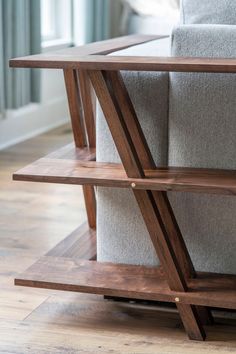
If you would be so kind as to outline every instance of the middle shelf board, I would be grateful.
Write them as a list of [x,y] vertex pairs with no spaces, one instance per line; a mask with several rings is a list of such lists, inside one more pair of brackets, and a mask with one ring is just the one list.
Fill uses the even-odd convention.
[[229,195],[236,195],[236,171],[173,167],[164,167],[151,170],[145,170],[145,174],[146,178],[142,179],[132,178],[128,178],[122,165],[113,163],[104,163],[93,161],[95,158],[95,152],[88,148],[82,149],[69,148],[67,154],[63,149],[38,160],[16,172],[13,176],[13,180],[24,181],[69,184],[102,186],[107,187],[130,188],[150,190],[169,191],[192,192]]

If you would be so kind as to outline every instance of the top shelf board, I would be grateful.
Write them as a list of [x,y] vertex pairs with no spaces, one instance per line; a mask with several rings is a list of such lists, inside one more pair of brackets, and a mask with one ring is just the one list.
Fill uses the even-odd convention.
[[67,69],[100,70],[118,70],[145,71],[187,72],[223,73],[236,73],[236,59],[232,58],[201,58],[179,57],[123,56],[107,56],[107,54],[139,44],[165,38],[164,36],[133,35],[113,39],[105,41],[93,43],[78,47],[70,48],[54,52],[18,58],[10,60],[10,67],[15,67]]
[[33,58],[28,57],[16,59],[10,61],[10,67],[17,67],[41,68],[68,69],[97,70],[106,70],[117,71],[121,70],[134,71],[153,71],[176,72],[189,72],[212,73],[236,73],[236,59],[223,59],[201,58],[175,57],[152,57],[118,56],[114,56],[94,55],[77,57],[73,55],[61,57],[54,54],[50,58],[44,59],[43,57],[37,56]]
[[42,54],[34,55],[12,59],[9,62],[11,67],[41,68],[61,68],[61,69],[74,67],[78,68],[78,62],[81,57],[85,57],[97,54],[102,56],[102,59],[106,55],[111,53],[131,47],[140,44],[168,37],[169,36],[145,35],[129,35],[107,40],[91,43],[81,46],[68,48],[61,50],[43,53]]

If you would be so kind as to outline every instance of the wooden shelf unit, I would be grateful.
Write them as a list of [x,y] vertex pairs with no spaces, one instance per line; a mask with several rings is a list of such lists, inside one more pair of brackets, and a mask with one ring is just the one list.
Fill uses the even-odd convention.
[[[14,180],[53,183],[82,184],[88,218],[88,225],[72,234],[63,242],[14,280],[17,285],[99,294],[109,296],[175,302],[189,339],[204,340],[206,335],[203,326],[212,322],[209,306],[236,309],[236,276],[204,273],[196,273],[166,192],[171,191],[204,193],[230,195],[236,195],[236,171],[186,168],[177,167],[157,168],[154,162],[135,111],[119,70],[224,73],[236,73],[236,59],[183,58],[130,57],[106,56],[103,55],[138,44],[163,38],[163,36],[149,36],[135,35],[55,52],[15,59],[10,61],[10,67],[21,67],[62,69],[64,74],[75,144],[68,146],[37,161],[15,173]],[[153,245],[161,264],[160,268],[97,262],[90,260],[96,258],[95,236],[96,220],[96,198],[94,186],[131,188],[144,220]],[[94,98],[96,93],[123,165],[96,162],[96,151]],[[87,248],[87,239],[91,248]]]

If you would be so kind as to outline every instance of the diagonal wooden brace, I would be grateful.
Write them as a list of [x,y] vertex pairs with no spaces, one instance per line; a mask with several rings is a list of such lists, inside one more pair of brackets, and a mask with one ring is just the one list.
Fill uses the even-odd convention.
[[[89,75],[102,108],[115,143],[128,177],[145,177],[144,168],[154,169],[155,165],[129,96],[119,72],[113,72],[89,71]],[[151,238],[152,242],[165,272],[167,280],[171,290],[183,292],[188,291],[187,281],[189,277],[195,277],[195,271],[169,202],[166,193],[162,192],[154,192],[146,190],[142,191],[133,189],[133,191]],[[198,310],[195,306],[179,304],[177,303],[180,315],[190,339],[201,340],[205,340],[205,334]],[[208,309],[202,308],[202,312],[207,318]]]

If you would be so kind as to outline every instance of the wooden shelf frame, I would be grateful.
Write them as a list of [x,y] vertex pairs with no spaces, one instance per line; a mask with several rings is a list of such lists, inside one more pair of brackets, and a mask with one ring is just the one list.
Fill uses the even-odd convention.
[[[155,250],[161,263],[161,269],[153,268],[82,261],[72,262],[66,260],[62,262],[54,257],[45,257],[41,259],[20,277],[16,281],[17,285],[41,287],[73,291],[90,292],[98,294],[175,302],[189,338],[196,340],[204,340],[206,335],[202,325],[213,322],[208,306],[236,308],[236,276],[198,273],[195,270],[166,193],[171,190],[235,195],[236,176],[234,171],[176,168],[157,168],[155,164],[119,70],[194,72],[217,73],[236,73],[236,59],[188,58],[126,57],[103,56],[116,50],[140,43],[161,38],[157,36],[131,36],[56,53],[15,59],[10,62],[11,67],[62,68],[64,72],[76,148],[83,149],[77,154],[83,158],[64,158],[47,157],[38,161],[15,174],[13,179],[57,183],[82,184],[89,216],[92,209],[92,215],[89,225],[95,226],[95,192],[92,186],[99,185],[114,187],[132,188]],[[94,90],[101,106],[123,165],[101,164],[87,159],[84,149],[95,148]]]

